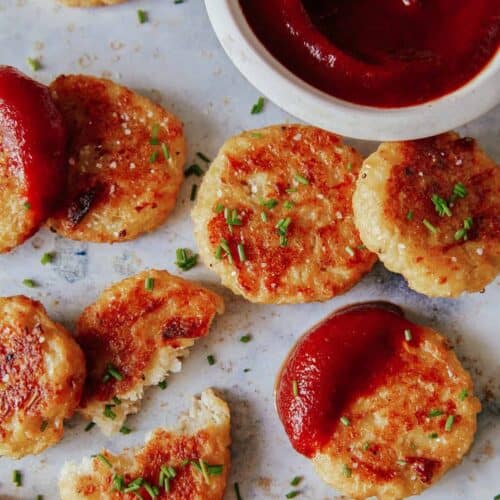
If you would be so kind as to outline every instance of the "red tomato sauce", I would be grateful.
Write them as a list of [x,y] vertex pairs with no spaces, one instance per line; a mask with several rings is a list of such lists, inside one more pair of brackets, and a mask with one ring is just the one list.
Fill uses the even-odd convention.
[[473,79],[498,52],[500,36],[500,1],[494,0],[239,0],[249,24],[256,35],[273,56],[300,78],[317,88],[331,95],[351,102],[379,107],[399,107],[418,104],[440,97],[457,89]]
[[[400,309],[392,304],[376,302],[356,305],[338,311],[307,333],[292,350],[284,364],[276,385],[276,404],[279,416],[292,445],[299,453],[311,457],[328,442],[340,420],[344,409],[358,397],[372,394],[389,377],[400,370],[403,362],[399,354],[405,341],[417,347],[420,342],[420,328],[404,318]],[[411,330],[411,340],[405,340],[405,329]]]

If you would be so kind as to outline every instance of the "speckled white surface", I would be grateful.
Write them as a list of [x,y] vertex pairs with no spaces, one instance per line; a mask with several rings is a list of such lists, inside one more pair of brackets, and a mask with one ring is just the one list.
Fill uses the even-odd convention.
[[[500,492],[500,364],[500,281],[491,284],[483,294],[469,295],[456,300],[431,300],[408,290],[403,280],[379,266],[348,294],[323,304],[274,307],[251,305],[221,289],[215,276],[201,265],[186,273],[187,278],[204,282],[225,296],[228,312],[216,322],[209,336],[195,346],[181,373],[171,377],[167,390],[149,390],[141,413],[128,421],[135,432],[108,440],[95,428],[89,433],[83,433],[84,422],[76,418],[68,423],[64,441],[41,455],[16,462],[0,458],[0,499],[32,499],[43,493],[46,499],[57,498],[56,480],[62,463],[89,455],[106,445],[116,452],[126,446],[142,442],[145,433],[156,425],[174,423],[179,413],[189,407],[191,396],[212,385],[228,399],[233,415],[233,469],[227,499],[235,498],[231,483],[239,481],[243,498],[282,498],[290,490],[289,481],[297,474],[305,476],[301,487],[303,499],[335,498],[335,492],[320,482],[306,459],[293,452],[275,414],[273,400],[274,379],[284,357],[299,335],[335,308],[360,300],[387,299],[404,306],[412,318],[435,327],[447,335],[456,346],[460,357],[471,371],[484,406],[476,441],[464,463],[421,497],[427,499],[491,499]],[[45,68],[35,76],[46,83],[60,73],[82,72],[107,76],[159,100],[184,120],[192,159],[198,150],[212,157],[227,136],[245,129],[294,119],[268,102],[262,114],[253,116],[248,112],[259,95],[231,65],[213,35],[201,0],[188,0],[177,6],[171,0],[141,1],[99,10],[77,10],[60,7],[52,0],[0,0],[0,63],[16,65],[29,73],[26,58],[39,56]],[[24,293],[42,301],[55,319],[71,326],[84,306],[92,302],[102,289],[110,283],[147,267],[165,268],[175,273],[175,247],[195,248],[189,216],[191,184],[197,181],[191,177],[185,182],[175,211],[163,228],[134,242],[112,245],[85,244],[59,239],[44,229],[12,254],[0,256],[0,295]],[[500,107],[465,127],[462,131],[478,138],[488,152],[498,161],[500,157]],[[53,265],[40,266],[40,256],[47,251],[56,251],[57,257]],[[15,467],[24,473],[23,488],[15,488],[10,479]],[[139,26],[136,15],[139,6],[149,12],[151,22]],[[26,289],[20,281],[28,276],[41,284],[37,289]],[[375,144],[354,142],[364,154],[374,150]],[[246,345],[238,341],[242,334],[252,334],[252,341]],[[205,355],[214,354],[218,363],[209,368]]]

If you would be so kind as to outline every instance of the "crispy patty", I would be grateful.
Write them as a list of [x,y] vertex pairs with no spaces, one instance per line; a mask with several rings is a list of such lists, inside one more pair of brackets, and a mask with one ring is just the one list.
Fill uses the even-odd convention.
[[474,139],[461,137],[454,133],[447,133],[439,136],[415,141],[384,143],[364,162],[353,199],[355,221],[364,244],[380,258],[388,269],[402,274],[408,281],[410,287],[429,296],[454,297],[462,293],[479,291],[495,278],[500,270],[500,169],[480,148]]
[[[228,405],[210,390],[202,392],[201,398],[195,400],[189,416],[182,417],[178,428],[171,430],[163,428],[155,429],[147,439],[144,448],[127,451],[117,456],[104,449],[99,456],[86,460],[79,466],[67,463],[62,470],[59,483],[61,500],[105,500],[129,498],[136,493],[147,499],[151,496],[146,486],[158,488],[156,499],[189,500],[219,500],[223,498],[230,469],[230,415]],[[128,494],[124,491],[139,478],[143,479],[134,491]],[[162,468],[171,468],[170,477],[165,483],[165,475],[161,476]]]
[[68,157],[69,176],[66,197],[60,209],[48,222],[51,229],[64,236],[72,239],[99,242],[114,242],[130,240],[161,225],[174,207],[183,177],[186,147],[181,122],[169,112],[145,98],[109,80],[80,75],[64,75],[57,78],[50,86],[54,98],[68,125],[70,138]]
[[196,284],[174,276],[165,271],[149,270],[115,284],[103,292],[96,302],[84,310],[77,323],[77,339],[86,354],[88,373],[80,410],[83,415],[97,423],[107,435],[118,431],[129,414],[137,412],[146,386],[155,385],[164,380],[169,372],[178,372],[181,368],[180,358],[187,355],[195,340],[206,335],[216,313],[223,313],[224,305],[221,297]]
[[226,141],[203,180],[192,215],[195,225],[195,234],[203,261],[220,276],[224,285],[253,302],[270,303],[293,303],[326,300],[349,289],[372,267],[377,257],[363,247],[353,222],[351,198],[362,159],[354,149],[343,144],[340,137],[317,128],[298,125],[283,125],[245,132]]
[[0,298],[0,455],[15,458],[19,458],[29,454],[36,454],[57,443],[64,434],[64,419],[70,417],[80,402],[85,375],[85,360],[81,350],[68,332],[60,325],[51,321],[42,305],[38,302],[23,296]]
[[327,482],[350,497],[359,499],[375,496],[382,500],[395,500],[418,494],[439,480],[445,472],[460,462],[472,443],[476,428],[476,416],[480,409],[480,402],[473,394],[472,380],[442,336],[429,328],[415,326],[411,331],[414,339],[404,343],[393,366],[398,369],[388,369],[384,374],[384,382],[375,391],[352,400],[343,411],[344,424],[337,425],[329,443],[315,454],[313,462],[320,476]]

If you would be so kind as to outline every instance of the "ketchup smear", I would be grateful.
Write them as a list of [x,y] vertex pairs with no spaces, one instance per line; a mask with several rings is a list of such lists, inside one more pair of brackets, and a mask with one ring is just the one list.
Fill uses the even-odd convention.
[[[399,354],[405,341],[417,347],[420,341],[419,327],[404,318],[400,309],[392,304],[375,302],[352,306],[336,312],[305,335],[292,350],[284,364],[276,384],[276,404],[279,416],[292,445],[299,453],[311,457],[329,441],[346,407],[358,397],[371,394],[389,377],[400,370],[403,362]],[[411,330],[411,340],[405,339],[405,329]]]
[[498,51],[500,35],[500,2],[495,0],[239,0],[249,24],[256,35],[273,56],[299,77],[319,89],[334,96],[351,102],[379,107],[399,107],[418,104],[440,97],[459,88],[475,77],[488,63]]

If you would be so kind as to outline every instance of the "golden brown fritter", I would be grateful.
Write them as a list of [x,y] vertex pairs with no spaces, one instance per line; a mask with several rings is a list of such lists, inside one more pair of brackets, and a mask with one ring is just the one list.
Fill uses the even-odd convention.
[[80,402],[85,375],[85,360],[81,350],[68,332],[60,325],[51,321],[42,305],[38,302],[23,296],[0,298],[0,455],[19,458],[29,454],[37,454],[62,439],[64,432],[64,419],[70,417]]
[[283,125],[245,132],[226,141],[203,180],[192,215],[195,225],[195,234],[203,261],[220,276],[224,285],[253,302],[270,303],[293,303],[326,300],[349,289],[372,267],[376,257],[362,246],[352,219],[351,198],[362,159],[354,149],[343,144],[338,136],[317,128],[298,125]]
[[388,269],[402,274],[408,281],[410,287],[429,296],[454,297],[462,293],[479,291],[495,278],[500,270],[500,169],[480,148],[474,139],[460,138],[455,132],[438,136],[415,141],[384,143],[364,162],[353,199],[355,221],[364,244],[378,255]]
[[221,297],[196,284],[172,275],[165,271],[149,270],[115,284],[103,292],[96,302],[84,310],[77,323],[77,339],[86,354],[88,373],[80,410],[83,415],[97,423],[106,435],[118,431],[129,414],[138,412],[145,386],[155,385],[164,380],[169,372],[178,372],[181,368],[180,358],[184,357],[197,339],[206,335],[216,314],[224,311],[224,305]]
[[388,369],[383,382],[374,392],[357,397],[343,410],[343,416],[347,419],[348,425],[337,425],[333,434],[327,445],[314,456],[313,462],[317,471],[324,480],[350,497],[360,499],[374,496],[382,500],[395,500],[418,494],[439,480],[446,471],[460,463],[472,443],[476,429],[476,416],[481,407],[478,399],[474,397],[472,380],[442,336],[429,328],[415,326],[411,331],[414,339],[418,336],[418,342],[403,342],[395,369]]
[[[202,393],[201,398],[195,400],[189,416],[183,417],[178,428],[173,430],[159,428],[153,431],[142,449],[126,450],[123,454],[115,455],[105,450],[98,456],[84,461],[82,465],[66,464],[62,470],[59,484],[61,500],[114,500],[132,498],[133,493],[122,491],[139,478],[143,480],[134,493],[142,494],[142,498],[151,498],[146,486],[158,488],[156,499],[189,500],[219,500],[223,498],[230,469],[230,415],[228,405],[215,395],[212,390],[207,390]],[[160,487],[161,467],[172,467],[170,479]]]
[[163,223],[173,208],[182,182],[186,147],[181,123],[175,116],[149,100],[109,80],[80,75],[64,75],[57,78],[50,86],[55,100],[67,122],[70,138],[68,157],[69,178],[66,197],[60,209],[48,222],[49,226],[59,234],[72,239],[99,242],[114,242],[130,240],[145,232],[151,231]]

